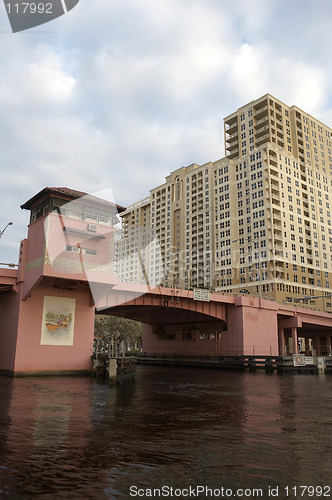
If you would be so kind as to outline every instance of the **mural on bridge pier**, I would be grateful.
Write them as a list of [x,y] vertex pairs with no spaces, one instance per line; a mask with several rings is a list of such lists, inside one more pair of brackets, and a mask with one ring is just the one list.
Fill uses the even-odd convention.
[[56,345],[60,346],[69,345],[73,345],[74,328],[75,320],[75,306],[76,300],[73,298],[67,298],[46,296],[44,297],[42,326],[41,335],[41,345]]

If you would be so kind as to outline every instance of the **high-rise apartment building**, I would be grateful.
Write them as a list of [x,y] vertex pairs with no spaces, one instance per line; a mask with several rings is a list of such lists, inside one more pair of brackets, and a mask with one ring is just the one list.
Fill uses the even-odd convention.
[[[280,301],[296,299],[315,308],[331,310],[332,268],[332,162],[331,143],[332,129],[295,106],[289,107],[268,94],[249,103],[224,119],[226,157],[215,162],[179,168],[170,174],[163,185],[151,190],[149,198],[128,208],[121,215],[123,222],[123,237],[117,250],[122,265],[118,268],[119,280],[141,280],[184,288],[209,288],[225,293],[247,292]],[[147,232],[148,239],[142,246],[141,241]],[[129,247],[137,251],[128,252]]]

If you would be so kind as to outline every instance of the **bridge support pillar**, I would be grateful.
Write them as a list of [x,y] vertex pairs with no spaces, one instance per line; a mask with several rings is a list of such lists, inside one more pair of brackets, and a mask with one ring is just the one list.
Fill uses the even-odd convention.
[[291,328],[292,338],[292,348],[293,354],[298,354],[298,342],[297,327],[293,327]]
[[257,298],[239,296],[235,298],[234,305],[230,304],[227,309],[227,331],[222,336],[222,343],[221,352],[225,354],[238,355],[269,355],[276,356],[279,352],[277,308],[275,303],[262,302]]
[[286,354],[285,349],[285,335],[284,328],[279,328],[279,341],[280,355],[283,356]]
[[93,351],[94,323],[95,308],[90,305],[90,293],[88,289],[62,290],[55,288],[46,280],[36,287],[25,301],[21,300],[21,289],[17,296],[13,296],[15,308],[13,312],[17,319],[17,323],[9,324],[0,343],[0,347],[4,346],[4,338],[10,345],[0,355],[0,373],[13,376],[34,375],[47,375],[86,374],[92,370],[91,356]]
[[307,337],[305,339],[305,353],[308,357],[311,354],[310,349],[310,339],[311,338]]

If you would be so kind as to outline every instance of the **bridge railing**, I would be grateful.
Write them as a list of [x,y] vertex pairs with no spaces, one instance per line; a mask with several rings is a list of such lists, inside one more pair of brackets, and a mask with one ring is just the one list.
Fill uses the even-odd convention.
[[124,356],[126,351],[126,347],[124,342],[117,342],[111,339],[108,340],[95,338],[94,340],[93,355],[95,359],[102,357],[120,357]]

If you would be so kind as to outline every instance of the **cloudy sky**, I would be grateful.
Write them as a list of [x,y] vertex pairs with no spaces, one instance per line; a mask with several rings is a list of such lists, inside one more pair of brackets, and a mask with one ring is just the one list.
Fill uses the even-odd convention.
[[168,173],[182,166],[216,160],[224,156],[223,135],[223,118],[248,102],[268,92],[289,105],[295,104],[332,127],[332,57],[332,4],[331,0],[195,0],[80,0],[79,4],[65,15],[45,25],[12,35],[4,4],[0,4],[0,77],[1,127],[0,136],[1,166],[0,231],[11,219],[15,224],[6,230],[0,242],[0,262],[17,262],[18,242],[26,236],[28,214],[19,206],[45,186],[66,186],[92,193],[108,188],[112,189],[117,204],[128,205],[149,195],[149,189],[162,183]]

